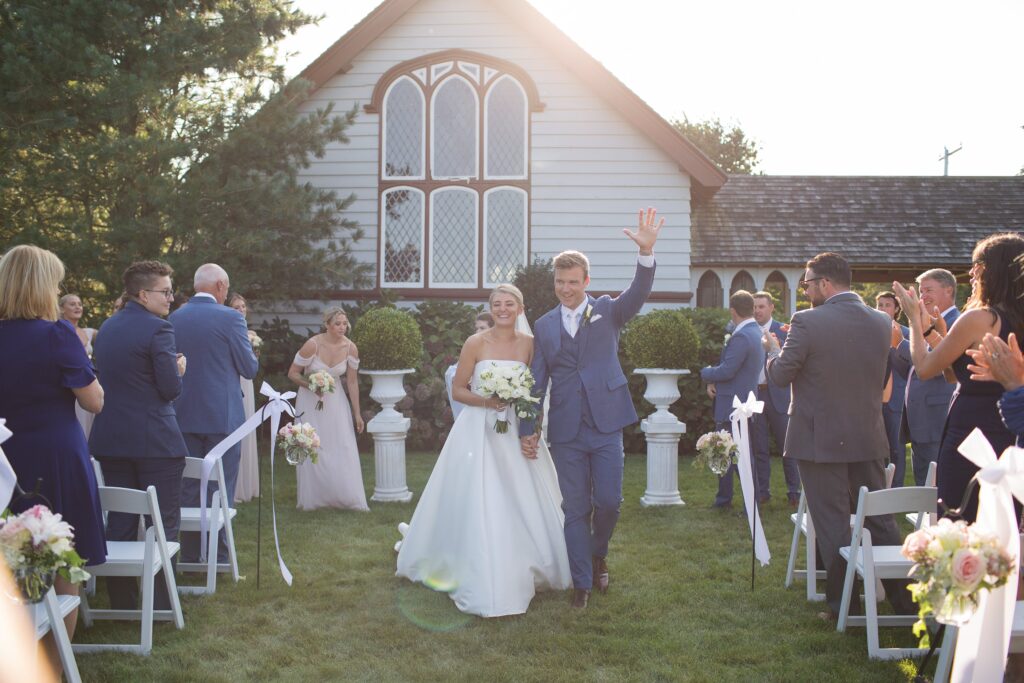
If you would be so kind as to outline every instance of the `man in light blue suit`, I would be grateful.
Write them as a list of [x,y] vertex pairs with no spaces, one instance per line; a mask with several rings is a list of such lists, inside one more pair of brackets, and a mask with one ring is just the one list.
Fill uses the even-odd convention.
[[[258,363],[250,343],[244,318],[238,311],[223,305],[229,289],[228,274],[217,264],[204,264],[197,269],[194,278],[195,295],[186,304],[170,315],[179,350],[188,359],[188,372],[183,379],[183,389],[177,404],[177,420],[191,456],[201,458],[245,421],[239,377],[252,379],[258,371]],[[240,444],[235,444],[222,458],[228,501],[233,501],[240,459]],[[182,482],[182,506],[199,506],[199,483],[192,478]],[[194,533],[182,534],[183,562],[198,556],[198,535]],[[227,553],[222,532],[221,554]],[[209,497],[215,488],[211,483]]]
[[[746,290],[739,290],[730,296],[729,311],[735,327],[722,349],[720,364],[701,369],[701,379],[708,383],[708,392],[714,401],[714,418],[718,429],[731,430],[730,415],[733,409],[733,398],[737,396],[744,401],[751,392],[757,394],[758,380],[765,363],[766,354],[762,342],[762,332],[753,316],[754,297]],[[738,471],[735,464],[720,478],[718,493],[713,504],[717,509],[731,507],[733,492],[733,474]],[[760,415],[754,415],[752,422],[765,418]]]
[[[622,429],[639,420],[629,392],[628,381],[618,361],[618,344],[620,329],[638,313],[652,290],[655,271],[653,248],[664,220],[657,222],[655,210],[641,211],[637,232],[623,231],[639,248],[638,263],[632,283],[617,297],[590,297],[585,290],[589,282],[589,260],[581,252],[567,251],[555,257],[555,291],[561,303],[536,321],[532,372],[536,381],[533,394],[541,399],[551,385],[548,437],[563,499],[565,538],[574,586],[572,607],[586,608],[592,587],[605,593],[610,581],[606,559],[610,540],[618,518],[621,500],[624,458]],[[535,458],[538,445],[540,419],[520,421],[520,435],[524,457]]]
[[[904,341],[897,348],[897,352],[893,356],[893,368],[895,372],[908,374],[904,416],[911,443],[913,472],[916,485],[924,485],[929,463],[937,459],[948,411],[955,385],[948,383],[941,374],[923,382],[913,369],[908,341]],[[935,321],[949,330],[960,314],[955,305],[956,279],[948,270],[936,268],[922,273],[917,279],[921,300]],[[937,344],[945,330],[932,326],[926,330],[925,341]]]

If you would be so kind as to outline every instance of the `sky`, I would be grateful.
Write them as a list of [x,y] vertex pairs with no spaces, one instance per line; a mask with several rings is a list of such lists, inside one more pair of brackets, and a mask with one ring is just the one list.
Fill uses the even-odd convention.
[[[780,0],[773,2],[738,0],[627,0],[531,0],[532,4],[662,116],[697,121],[717,117],[730,126],[737,125],[759,145],[759,171],[774,175],[943,175],[943,149],[963,149],[949,157],[949,175],[1016,175],[1024,165],[1024,53],[1019,46],[1024,24],[1024,3],[1019,0],[930,0]],[[284,42],[287,72],[294,76],[380,3],[376,0],[296,0],[295,7],[325,18]]]

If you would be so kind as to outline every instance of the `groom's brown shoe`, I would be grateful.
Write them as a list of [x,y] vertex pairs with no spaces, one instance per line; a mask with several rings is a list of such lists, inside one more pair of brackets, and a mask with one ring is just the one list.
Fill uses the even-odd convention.
[[605,558],[593,556],[592,561],[592,567],[594,587],[601,593],[606,593],[608,589],[610,579],[608,569]]
[[573,591],[573,598],[571,604],[572,608],[582,609],[587,607],[590,593],[590,590],[577,588]]

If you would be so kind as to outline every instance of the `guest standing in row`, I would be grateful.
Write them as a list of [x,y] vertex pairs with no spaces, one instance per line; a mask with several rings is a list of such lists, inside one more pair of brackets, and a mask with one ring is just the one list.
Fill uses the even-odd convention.
[[[31,492],[38,487],[38,496],[14,499],[9,506],[17,514],[36,504],[44,503],[74,528],[76,549],[90,567],[106,561],[106,546],[97,485],[84,434],[75,416],[76,399],[84,409],[96,414],[104,408],[104,394],[78,336],[69,323],[58,318],[59,287],[66,270],[57,255],[32,245],[13,246],[0,260],[0,415],[14,434],[2,445],[23,490]],[[56,577],[55,587],[58,594],[77,595],[79,586]],[[77,611],[65,618],[70,637],[74,634]]]
[[[97,418],[89,441],[90,451],[101,464],[106,485],[141,490],[155,486],[162,523],[167,541],[176,542],[179,536],[182,476],[187,450],[175,417],[175,401],[181,393],[186,358],[177,355],[174,327],[165,319],[173,296],[171,267],[156,260],[131,263],[122,276],[128,299],[123,308],[101,325],[102,334],[97,338],[95,358],[107,392],[106,407]],[[115,609],[137,609],[139,587],[135,578],[107,578],[111,606]],[[111,541],[134,541],[138,533],[138,515],[110,512],[107,531]],[[171,609],[164,579],[158,578],[154,585],[154,609]]]
[[[885,488],[883,460],[888,452],[882,409],[891,336],[891,319],[867,306],[851,288],[851,272],[848,262],[839,254],[826,252],[808,261],[801,285],[813,307],[793,314],[787,339],[781,350],[775,337],[768,337],[768,379],[779,386],[791,386],[792,403],[784,457],[797,460],[826,575],[826,599],[833,619],[840,611],[846,564],[838,550],[851,542],[850,516],[861,485],[873,490]],[[865,523],[877,545],[899,545],[902,539],[892,515],[869,517]],[[905,583],[886,581],[886,595],[899,614],[914,611]]]
[[[755,298],[746,290],[739,290],[730,296],[729,311],[735,329],[723,345],[719,365],[706,367],[701,370],[701,379],[707,382],[707,390],[714,403],[714,417],[717,429],[728,431],[731,427],[730,417],[734,396],[745,401],[749,394],[757,391],[758,378],[765,361],[761,330],[753,316]],[[725,509],[732,507],[733,487],[733,476],[738,470],[734,463],[719,480],[718,492],[712,507]],[[753,420],[763,419],[762,415],[755,415]]]
[[[244,437],[240,445],[240,459],[238,479],[236,485],[234,502],[239,503],[248,501],[259,495],[259,468],[257,452],[257,430],[251,432]],[[240,382],[243,400],[244,417],[247,421],[255,413],[255,397],[253,380],[245,377],[240,377]],[[240,313],[247,321],[247,301],[242,295],[236,292],[231,294],[226,301],[226,305]],[[255,333],[248,329],[250,343]],[[259,353],[254,347],[254,353],[258,358]]]
[[[320,437],[321,445],[318,462],[306,461],[297,467],[297,506],[301,511],[325,507],[368,511],[355,433],[362,433],[364,426],[360,411],[357,373],[359,361],[357,346],[347,337],[349,325],[346,313],[340,307],[330,307],[323,314],[324,332],[308,339],[296,354],[287,376],[299,387],[295,405],[303,420],[313,425]],[[319,397],[309,389],[309,375],[325,371],[334,378],[335,391]],[[321,398],[324,403],[320,411],[315,406]]]
[[977,348],[987,333],[1006,340],[1011,331],[1021,329],[1022,321],[1019,300],[1024,294],[1024,272],[1018,259],[1024,252],[1024,237],[1017,233],[1003,233],[990,236],[978,242],[973,252],[970,273],[972,292],[963,313],[946,333],[934,309],[929,309],[912,287],[908,290],[894,282],[894,287],[911,324],[910,344],[915,373],[925,379],[940,375],[951,366],[958,382],[949,410],[938,456],[937,483],[941,506],[946,509],[959,508],[963,519],[973,523],[977,512],[977,491],[964,501],[968,485],[978,468],[958,452],[958,447],[974,428],[980,428],[998,454],[1014,442],[1014,436],[1002,422],[997,405],[1003,391],[997,383],[973,381],[967,367],[972,361],[966,350]]
[[[96,330],[92,328],[83,328],[78,325],[83,316],[84,308],[80,297],[76,294],[65,294],[59,300],[59,306],[61,317],[72,325],[89,358],[93,358],[93,343]],[[94,414],[84,409],[76,401],[76,416],[84,431],[87,440],[89,437],[93,422]]]
[[[920,486],[924,485],[930,462],[937,461],[947,413],[954,389],[954,384],[947,382],[940,373],[929,375],[929,379],[923,379],[915,369],[911,358],[910,341],[899,345],[892,359],[894,374],[907,376],[906,397],[904,405],[904,421],[911,444],[911,460],[915,485]],[[916,280],[920,297],[930,314],[938,312],[935,323],[943,332],[952,327],[960,314],[955,304],[956,280],[952,273],[945,269],[937,268],[922,273]],[[939,334],[930,337],[927,341],[937,343]],[[901,303],[901,307],[909,319],[910,313]]]
[[[229,275],[218,265],[210,263],[199,266],[194,275],[195,296],[168,317],[174,328],[178,349],[190,360],[190,370],[184,378],[181,397],[177,403],[177,420],[191,457],[201,458],[244,422],[244,414],[240,377],[254,378],[258,370],[258,363],[253,353],[244,318],[235,310],[223,305],[229,290]],[[227,499],[234,500],[240,457],[240,444],[234,444],[222,458]],[[199,507],[199,481],[189,478],[182,484],[182,506]],[[182,561],[192,561],[199,556],[198,533],[189,532],[182,535]],[[218,562],[227,562],[226,537],[222,529],[218,554]],[[208,490],[208,504],[217,485],[211,484]]]
[[876,309],[893,319],[890,344],[890,366],[892,370],[892,386],[890,398],[883,405],[883,415],[889,447],[889,462],[895,465],[893,487],[904,486],[906,470],[906,452],[903,425],[904,406],[909,368],[906,363],[899,363],[898,354],[903,350],[909,359],[909,328],[897,322],[902,311],[895,293],[887,290],[878,294],[875,299]]

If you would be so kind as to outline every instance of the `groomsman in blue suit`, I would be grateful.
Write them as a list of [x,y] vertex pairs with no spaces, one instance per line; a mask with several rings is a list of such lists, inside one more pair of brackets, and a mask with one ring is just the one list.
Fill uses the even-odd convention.
[[[771,465],[769,431],[781,452],[784,447],[789,418],[788,413],[791,396],[789,387],[781,387],[767,381],[766,365],[763,365],[758,378],[757,399],[765,403],[763,415],[754,417],[751,427],[752,452],[758,485],[757,495],[760,502],[765,503],[770,500],[770,472]],[[754,303],[754,318],[763,336],[774,335],[783,345],[787,335],[786,326],[773,319],[775,304],[773,295],[765,290],[753,293]],[[790,459],[782,458],[788,500],[791,507],[798,507],[800,493],[799,463]]]
[[[949,406],[956,385],[948,383],[942,375],[923,381],[916,374],[911,360],[909,342],[905,341],[897,347],[897,352],[893,357],[893,370],[908,375],[904,416],[911,443],[913,472],[916,486],[924,485],[929,464],[937,459]],[[952,273],[945,269],[935,268],[922,273],[917,279],[921,299],[935,322],[943,328],[933,324],[926,330],[925,341],[937,343],[960,315],[955,305],[956,281]]]
[[[191,457],[202,458],[216,445],[243,423],[245,418],[239,377],[252,379],[258,371],[258,363],[250,343],[244,318],[238,311],[223,305],[229,290],[229,276],[220,266],[211,263],[199,266],[194,277],[195,296],[168,317],[174,328],[178,349],[189,360],[188,372],[184,378],[181,396],[177,403],[177,419]],[[222,458],[228,500],[233,502],[240,459],[240,444],[234,444]],[[199,506],[199,485],[197,480],[187,479],[182,484],[182,506]],[[198,535],[194,533],[182,534],[183,562],[198,557]],[[226,561],[226,549],[222,532],[220,558]],[[216,487],[211,484],[208,497]]]
[[[611,581],[606,560],[610,540],[620,512],[624,459],[622,429],[638,420],[629,391],[627,379],[618,361],[619,332],[639,311],[651,292],[655,271],[653,248],[664,221],[656,222],[655,210],[640,211],[637,232],[623,231],[640,250],[633,282],[616,298],[606,295],[594,299],[584,291],[589,284],[589,259],[579,251],[565,251],[554,258],[554,287],[561,304],[536,320],[534,356],[531,369],[536,381],[533,394],[541,399],[551,385],[548,437],[563,499],[565,538],[574,588],[572,607],[586,608],[592,588],[605,592]],[[523,456],[535,459],[539,440],[539,419],[519,422]]]
[[[750,392],[757,393],[758,379],[765,363],[766,354],[762,342],[762,332],[753,316],[755,298],[746,290],[739,290],[730,296],[729,309],[734,328],[723,347],[719,364],[701,369],[701,379],[708,383],[708,394],[714,399],[714,418],[718,429],[731,430],[730,415],[733,409],[733,398],[738,396],[742,400],[746,400]],[[720,477],[718,493],[712,507],[719,508],[731,507],[733,492],[733,474],[737,472],[737,465],[732,465],[724,476]],[[751,421],[755,423],[764,417],[756,414]]]

